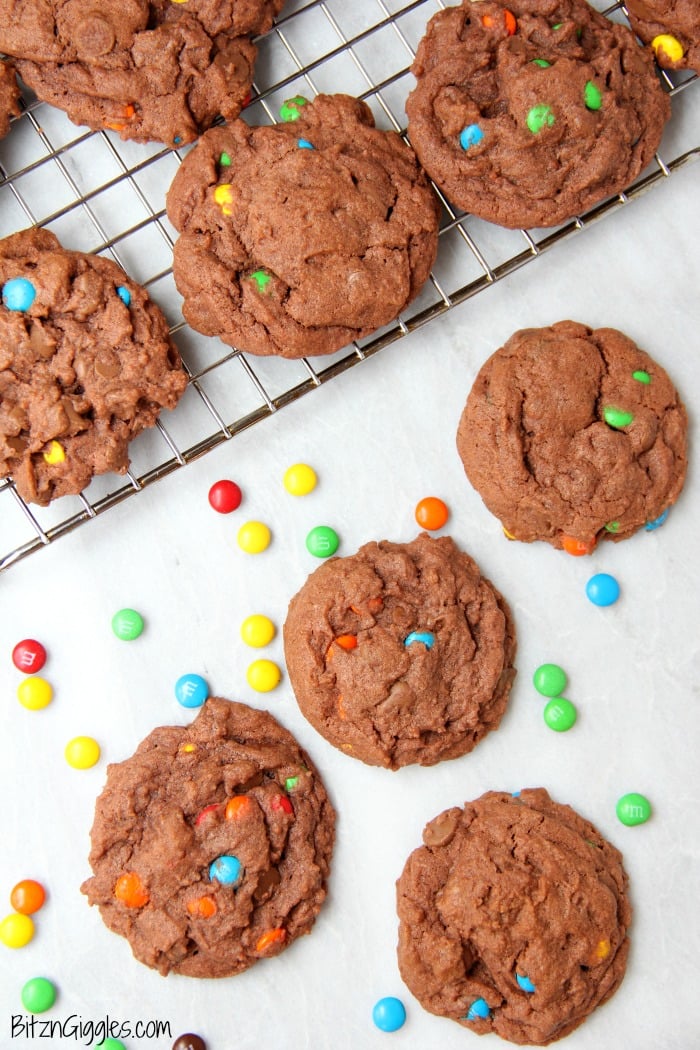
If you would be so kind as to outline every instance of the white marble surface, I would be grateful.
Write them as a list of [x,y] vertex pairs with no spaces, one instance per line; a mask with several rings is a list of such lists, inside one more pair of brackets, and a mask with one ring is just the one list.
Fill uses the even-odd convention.
[[[700,973],[700,832],[698,615],[700,487],[696,454],[700,387],[700,280],[698,166],[690,165],[652,192],[431,324],[97,520],[14,566],[0,577],[0,688],[3,699],[4,746],[0,774],[4,811],[0,914],[9,911],[9,890],[22,876],[39,878],[49,891],[32,944],[14,952],[0,945],[0,1047],[90,1046],[89,1039],[10,1038],[11,1015],[23,1014],[19,996],[24,980],[42,974],[57,983],[60,998],[45,1020],[168,1021],[171,1038],[123,1040],[128,1048],[166,1048],[185,1030],[202,1034],[210,1050],[344,1050],[441,1045],[445,1050],[484,1045],[456,1024],[426,1014],[401,983],[396,962],[395,882],[427,819],[488,789],[542,785],[590,819],[624,852],[634,909],[629,970],[616,996],[562,1043],[569,1050],[690,1050],[700,1044],[697,990]],[[268,708],[299,738],[318,764],[339,814],[329,897],[311,935],[236,978],[211,982],[160,976],[135,962],[126,943],[107,931],[81,895],[95,797],[104,783],[107,763],[125,758],[154,726],[192,718],[174,699],[173,682],[187,670],[203,674],[214,693]],[[452,510],[446,532],[471,553],[511,603],[519,635],[518,675],[502,726],[462,760],[393,773],[367,767],[335,751],[304,722],[286,681],[265,697],[246,686],[245,669],[256,654],[240,641],[239,624],[251,612],[265,612],[281,629],[288,600],[316,565],[303,546],[307,530],[320,522],[338,529],[343,555],[374,537],[407,540],[415,536],[414,505],[424,494],[440,495]],[[466,481],[453,443],[457,422],[476,369],[517,328],[568,319],[621,328],[664,365],[682,392],[691,420],[691,465],[684,493],[663,528],[620,544],[604,543],[589,559],[573,559],[544,545],[509,544]],[[54,702],[43,712],[27,712],[14,698],[21,676],[9,660],[13,644],[28,635],[42,640],[50,654],[43,674],[55,688]],[[533,669],[547,659],[565,667],[580,720],[568,734],[554,734],[542,723],[542,702],[530,684]],[[93,735],[102,745],[102,760],[90,771],[73,771],[62,758],[65,742],[77,734]],[[631,789],[648,795],[655,810],[648,825],[627,829],[615,819],[615,800]],[[231,516],[216,515],[207,504],[208,486],[223,476],[236,479],[245,493],[242,507]],[[598,570],[611,572],[621,581],[622,599],[608,610],[591,606],[584,594],[585,581]],[[407,1023],[393,1036],[375,1030],[370,1016],[375,1000],[397,994],[407,1006]],[[236,547],[236,529],[247,519],[263,519],[273,530],[273,542],[264,555],[247,556]],[[294,499],[281,486],[286,466],[302,460],[316,467],[320,484],[310,496]],[[135,643],[118,642],[110,630],[111,615],[125,605],[141,610],[148,627]],[[283,661],[280,635],[265,654]]]

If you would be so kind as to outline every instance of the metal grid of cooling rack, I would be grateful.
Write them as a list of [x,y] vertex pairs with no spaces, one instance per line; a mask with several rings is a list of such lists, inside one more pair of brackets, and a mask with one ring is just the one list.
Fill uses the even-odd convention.
[[[50,228],[68,248],[109,255],[148,290],[167,315],[191,380],[179,406],[131,444],[131,467],[126,476],[97,477],[79,497],[63,497],[46,509],[27,506],[9,479],[0,481],[0,572],[221,444],[483,290],[597,220],[611,214],[700,155],[696,123],[687,118],[686,103],[698,104],[697,75],[661,75],[672,98],[673,116],[655,161],[627,191],[553,231],[507,231],[454,210],[444,199],[437,263],[421,294],[395,323],[331,356],[297,361],[252,357],[196,333],[184,324],[170,266],[175,233],[164,214],[164,197],[182,155],[155,144],[122,143],[112,132],[88,132],[72,125],[62,113],[26,94],[22,113],[0,145],[0,237],[34,224]],[[368,101],[379,126],[405,134],[404,101],[411,88],[410,65],[429,18],[444,5],[440,0],[354,0],[289,0],[274,29],[260,40],[253,97],[243,116],[251,123],[274,123],[281,103],[292,95],[343,91]],[[614,20],[626,21],[625,7],[620,3],[601,10]]]

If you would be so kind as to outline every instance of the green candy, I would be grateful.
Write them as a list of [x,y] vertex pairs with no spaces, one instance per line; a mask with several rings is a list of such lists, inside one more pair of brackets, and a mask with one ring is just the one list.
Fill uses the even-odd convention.
[[604,529],[608,532],[613,534],[618,532],[620,526],[618,521],[612,521],[604,525]]
[[619,820],[626,826],[635,826],[646,822],[651,815],[651,805],[647,798],[641,794],[632,792],[624,795],[618,801],[616,807],[616,813]]
[[231,159],[230,155],[226,152],[222,152],[220,156],[218,161],[219,165],[223,167],[227,167],[231,165]]
[[108,1037],[103,1041],[94,1045],[93,1050],[126,1050],[125,1044],[120,1040],[110,1037]]
[[555,117],[550,106],[543,104],[537,104],[529,110],[526,118],[526,122],[529,129],[533,134],[537,134],[546,126],[552,126],[555,122]]
[[644,370],[637,370],[632,373],[633,379],[645,385],[649,385],[651,382],[651,377],[649,373]]
[[299,780],[299,775],[286,778],[285,783],[285,789],[288,793],[292,791],[297,785]]
[[621,429],[627,426],[633,421],[634,417],[632,413],[610,406],[606,406],[603,410],[603,416],[606,423],[610,426],[616,429]]
[[547,663],[538,667],[533,675],[533,684],[536,690],[542,695],[548,697],[556,697],[560,696],[567,684],[567,677],[565,671],[558,665],[551,663]]
[[258,270],[250,275],[252,280],[256,281],[258,291],[264,292],[272,277],[263,270]]
[[600,90],[592,81],[588,81],[584,88],[584,101],[587,108],[594,111],[599,110],[602,106],[602,94]]
[[542,68],[548,68],[552,65],[550,62],[541,58],[537,58],[533,60],[532,59],[532,63]]
[[293,122],[300,118],[300,109],[307,104],[307,100],[302,96],[296,96],[285,101],[280,108],[279,113],[281,119],[285,122]]
[[337,551],[339,544],[339,538],[337,533],[329,526],[315,526],[308,534],[306,538],[306,546],[309,553],[318,558],[324,558],[332,556]]
[[139,637],[143,631],[144,627],[144,622],[142,616],[135,610],[128,608],[124,608],[115,613],[112,619],[112,629],[115,635],[122,640],[133,640]]
[[42,1013],[50,1009],[54,1004],[56,997],[56,988],[51,981],[43,977],[36,977],[27,981],[21,989],[21,1000],[24,1007],[28,1012],[33,1014]]
[[548,727],[557,732],[565,732],[572,728],[576,721],[577,717],[577,712],[575,706],[569,700],[562,697],[558,697],[549,701],[545,707],[543,715],[544,720]]

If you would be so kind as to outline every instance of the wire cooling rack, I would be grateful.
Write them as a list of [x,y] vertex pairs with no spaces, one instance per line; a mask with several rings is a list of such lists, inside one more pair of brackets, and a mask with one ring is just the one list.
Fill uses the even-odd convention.
[[[163,414],[157,427],[136,439],[130,447],[131,467],[126,476],[106,475],[95,479],[79,497],[62,497],[46,509],[26,505],[8,478],[0,482],[0,572],[204,454],[414,330],[429,323],[599,219],[607,217],[699,155],[697,75],[660,74],[672,98],[673,114],[655,161],[628,190],[555,230],[507,231],[454,210],[444,199],[437,263],[421,294],[396,322],[333,355],[298,361],[252,357],[193,331],[182,321],[181,301],[172,280],[171,263],[175,233],[165,215],[163,200],[183,154],[158,146],[123,142],[112,132],[90,132],[72,125],[62,113],[25,93],[23,111],[0,146],[0,237],[35,224],[51,229],[67,248],[109,255],[146,288],[168,317],[191,381],[176,410]],[[399,3],[394,0],[290,0],[272,31],[260,39],[253,96],[243,116],[252,124],[268,124],[278,119],[279,105],[290,96],[342,91],[362,98],[370,104],[378,126],[405,134],[404,101],[413,84],[409,69],[428,20],[444,4],[433,0]],[[604,10],[614,20],[626,22],[625,6],[618,4]]]

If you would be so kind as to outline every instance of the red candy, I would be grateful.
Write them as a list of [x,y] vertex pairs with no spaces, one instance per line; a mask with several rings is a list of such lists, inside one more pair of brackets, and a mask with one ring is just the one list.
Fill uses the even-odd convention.
[[194,823],[198,825],[210,816],[213,816],[219,808],[218,802],[207,806],[199,813]]
[[240,488],[235,482],[223,479],[217,482],[210,488],[208,496],[209,502],[213,509],[222,514],[228,514],[235,510],[240,506],[242,499],[242,493]]
[[47,656],[46,651],[41,643],[33,639],[24,639],[15,646],[12,652],[12,659],[16,668],[22,672],[28,674],[32,674],[36,673],[44,666]]
[[292,815],[294,811],[291,803],[287,797],[283,796],[274,796],[271,801],[271,808],[278,811],[281,810],[287,814]]

